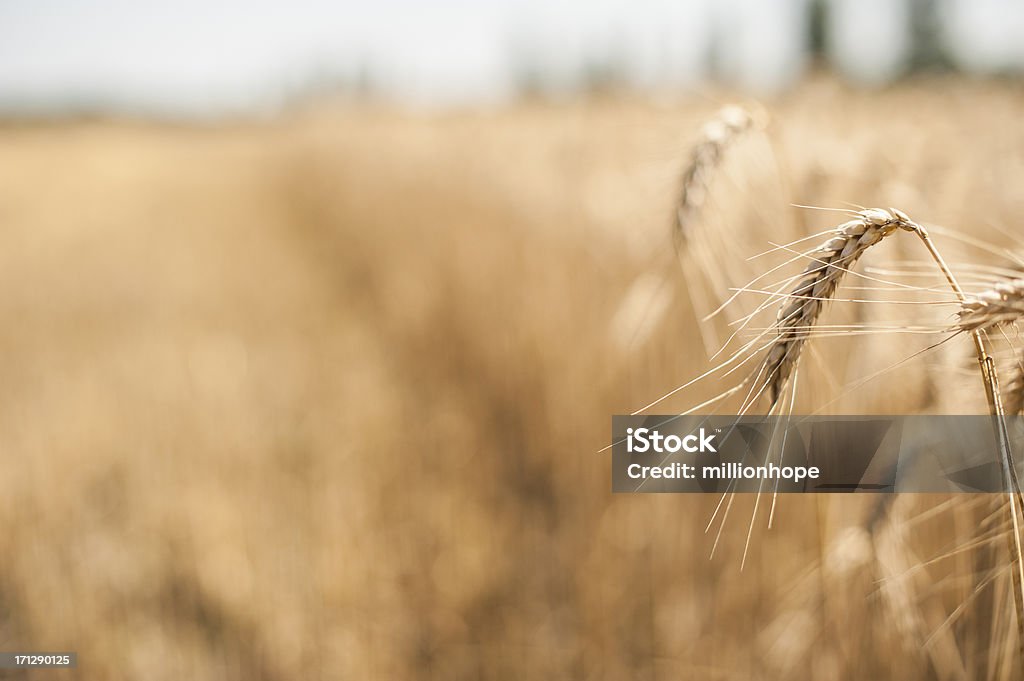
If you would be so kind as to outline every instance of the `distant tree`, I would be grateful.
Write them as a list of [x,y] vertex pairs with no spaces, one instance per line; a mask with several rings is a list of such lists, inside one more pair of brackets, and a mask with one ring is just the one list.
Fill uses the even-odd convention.
[[510,70],[511,84],[514,94],[521,99],[534,100],[547,99],[558,90],[557,79],[552,69],[552,65],[545,60],[545,55],[549,53],[542,42],[536,35],[522,29],[512,33],[506,44],[507,57]]
[[827,60],[828,40],[828,0],[810,0],[807,4],[807,44],[810,56],[813,62],[818,65],[824,64]]
[[706,27],[708,37],[702,59],[703,73],[714,80],[723,80],[726,76],[726,49],[728,28],[725,24],[725,19],[720,12],[712,12]]
[[300,77],[283,86],[281,96],[283,101],[295,103],[322,100],[368,101],[378,97],[382,91],[379,86],[377,75],[371,68],[368,61],[362,61],[352,66],[344,68],[324,62],[312,66]]
[[592,53],[586,57],[581,65],[577,78],[576,89],[585,94],[598,96],[612,94],[627,90],[630,86],[630,80],[625,55],[612,48],[602,52]]
[[550,96],[554,88],[544,68],[533,60],[521,59],[514,62],[511,75],[513,91],[518,98],[528,100],[543,100]]
[[929,72],[948,71],[954,69],[954,62],[950,55],[946,46],[943,23],[943,17],[937,0],[907,0],[909,4],[909,12],[910,52],[908,58],[908,69],[911,73],[925,71]]

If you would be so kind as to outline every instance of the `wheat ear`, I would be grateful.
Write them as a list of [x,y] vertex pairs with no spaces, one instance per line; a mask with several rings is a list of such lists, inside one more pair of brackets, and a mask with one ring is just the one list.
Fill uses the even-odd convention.
[[[969,332],[983,332],[1000,326],[1014,324],[1024,319],[1024,278],[1018,278],[997,283],[993,288],[970,297],[962,303],[957,326],[958,330]],[[1005,414],[1020,414],[1024,406],[1024,355],[1018,359],[1018,366],[1003,392],[1003,409]]]
[[866,250],[899,229],[916,232],[922,229],[899,210],[874,208],[859,212],[853,219],[837,227],[827,241],[805,255],[811,261],[792,287],[779,311],[774,325],[775,339],[757,373],[758,392],[769,391],[771,403],[774,407],[799,360],[804,346],[823,310],[823,304],[832,298],[844,276]]
[[699,139],[692,149],[690,161],[684,172],[674,222],[674,239],[677,249],[682,247],[689,238],[707,197],[708,190],[711,179],[720,162],[725,149],[731,142],[754,125],[754,116],[738,106],[729,106],[720,110],[715,117],[704,125]]
[[1024,317],[1024,278],[999,282],[991,289],[975,295],[965,300],[961,305],[958,326],[962,331],[984,331],[1001,325],[1014,323]]

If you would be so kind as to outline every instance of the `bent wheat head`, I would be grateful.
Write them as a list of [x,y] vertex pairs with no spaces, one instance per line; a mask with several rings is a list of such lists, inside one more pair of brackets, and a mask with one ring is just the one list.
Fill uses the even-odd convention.
[[920,231],[920,227],[899,210],[874,208],[862,211],[853,219],[837,227],[830,239],[806,255],[811,261],[802,274],[795,278],[798,283],[791,289],[779,311],[774,326],[776,338],[758,372],[759,379],[758,391],[768,388],[772,406],[776,404],[799,359],[804,346],[822,311],[822,304],[832,298],[844,276],[868,248],[899,229],[915,232]]

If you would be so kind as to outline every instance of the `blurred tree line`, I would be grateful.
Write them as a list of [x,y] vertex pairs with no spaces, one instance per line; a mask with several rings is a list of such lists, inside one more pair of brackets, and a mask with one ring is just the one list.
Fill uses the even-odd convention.
[[[514,89],[521,97],[539,97],[559,93],[582,93],[598,95],[634,87],[636,82],[631,78],[627,51],[606,46],[590,51],[578,66],[573,77],[553,77],[551,68],[527,43],[513,45],[513,69]],[[941,0],[893,0],[894,12],[901,2],[905,17],[907,49],[899,72],[905,77],[925,73],[940,73],[958,70],[957,62],[950,52],[944,24],[945,18]],[[831,31],[836,30],[833,14],[837,0],[793,0],[803,6],[804,50],[810,65],[819,70],[837,68],[834,55],[830,51]],[[735,48],[736,34],[735,19],[726,12],[713,12],[709,18],[707,43],[701,72],[712,80],[730,81],[730,73],[726,65],[726,54]]]
[[[941,72],[955,70],[955,62],[949,53],[943,31],[943,19],[939,0],[899,0],[907,3],[908,14],[909,50],[905,65],[906,73]],[[807,4],[807,35],[806,42],[810,57],[818,67],[829,63],[829,19],[832,0],[810,0]]]

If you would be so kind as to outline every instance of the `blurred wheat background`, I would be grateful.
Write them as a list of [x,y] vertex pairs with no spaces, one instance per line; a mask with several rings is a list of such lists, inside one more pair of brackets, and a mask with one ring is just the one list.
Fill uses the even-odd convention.
[[[1024,226],[1024,91],[1014,77],[975,79],[952,71],[865,90],[818,70],[758,103],[733,87],[708,86],[686,96],[601,86],[557,98],[534,92],[488,107],[410,108],[387,97],[312,97],[274,114],[187,120],[112,113],[46,116],[14,106],[0,125],[0,459],[0,650],[76,650],[78,671],[0,672],[2,678],[165,679],[1018,679],[1004,540],[985,498],[877,500],[792,496],[780,500],[773,529],[756,526],[746,569],[739,569],[753,499],[739,498],[711,561],[715,530],[704,532],[719,499],[679,495],[611,495],[608,456],[611,414],[631,412],[710,368],[700,315],[763,269],[745,258],[841,222],[837,215],[794,207],[890,206],[994,245],[1015,246]],[[731,146],[711,186],[701,228],[730,239],[708,257],[732,263],[715,282],[682,269],[671,245],[671,220],[689,147],[722,103],[737,101],[763,111],[769,123]],[[965,340],[893,369],[828,407],[834,413],[984,413],[984,396]],[[880,335],[823,340],[801,383],[796,410],[806,412],[930,341]],[[936,235],[951,262],[1016,268],[1012,260]],[[662,414],[686,409],[733,383],[702,382],[657,407]],[[925,257],[915,242],[896,237],[890,251],[866,264],[892,269]],[[950,307],[927,313],[936,327],[953,321]],[[830,320],[865,314],[863,307],[837,306]]]

